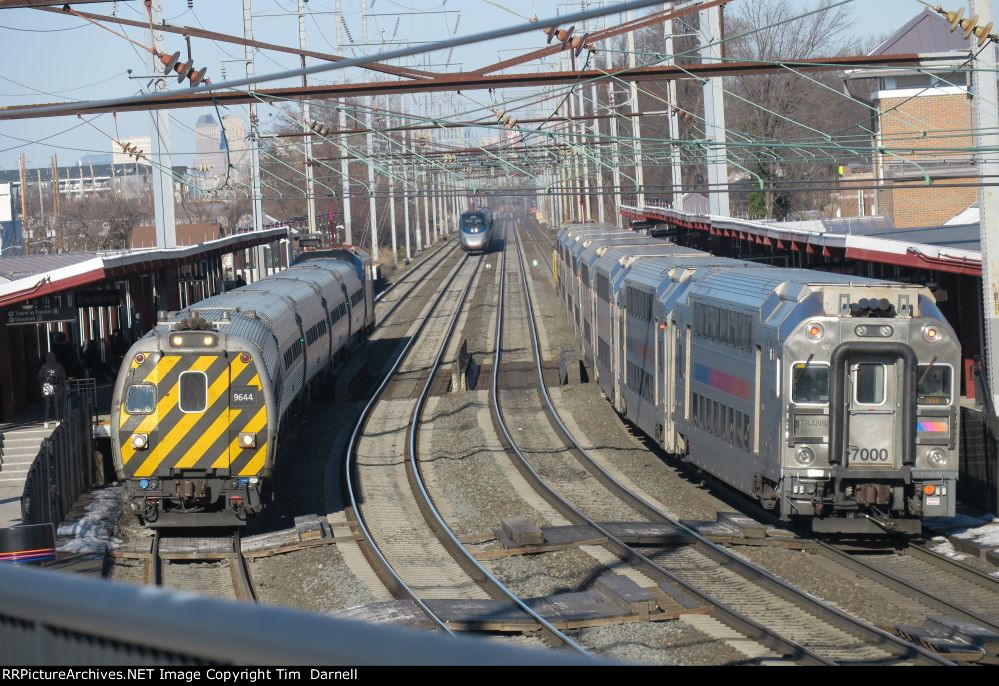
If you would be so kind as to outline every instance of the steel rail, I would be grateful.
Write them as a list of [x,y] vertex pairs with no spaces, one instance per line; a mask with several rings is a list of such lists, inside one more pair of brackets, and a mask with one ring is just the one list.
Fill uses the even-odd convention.
[[[901,594],[914,599],[927,606],[947,615],[977,624],[993,631],[999,632],[999,622],[983,615],[970,608],[966,608],[924,590],[918,586],[890,572],[880,569],[847,551],[825,541],[813,539],[818,551],[829,559],[869,578]],[[993,578],[991,581],[999,592],[999,585]],[[942,565],[938,568],[944,569]]]
[[[538,623],[550,640],[557,642],[582,655],[589,655],[587,651],[551,623],[542,615],[532,608],[495,576],[462,544],[441,515],[428,491],[420,470],[418,445],[420,421],[435,376],[442,364],[444,356],[456,330],[473,282],[483,259],[484,255],[480,259],[467,287],[463,292],[454,315],[445,334],[411,417],[407,446],[408,472],[412,477],[414,486],[418,491],[422,501],[421,508],[431,527],[456,559],[461,558],[465,562],[461,566],[483,586],[492,591],[494,596],[499,595],[505,597]],[[505,267],[505,250],[503,262]]]
[[[236,599],[247,602],[258,602],[253,588],[246,558],[242,555],[241,544],[241,532],[239,528],[235,528],[230,536],[232,556],[229,560],[229,572]],[[157,529],[154,533],[147,570],[147,584],[154,586],[164,586],[163,571],[164,562],[160,551],[162,539],[161,531]],[[220,559],[213,555],[209,558],[214,561]]]
[[238,527],[233,534],[233,548],[234,556],[230,564],[230,571],[232,575],[237,598],[247,602],[257,602],[257,598],[255,594],[249,572],[248,562],[242,553],[241,544],[241,532]]
[[[525,259],[518,237],[517,244],[534,353],[538,390],[550,420],[584,468],[624,502],[653,521],[667,523],[689,536],[698,550],[721,565],[735,570],[744,577],[782,598],[824,620],[830,625],[861,639],[868,638],[884,649],[886,644],[895,647],[896,657],[914,659],[934,664],[951,665],[955,663],[858,619],[796,588],[721,546],[708,540],[695,530],[674,519],[622,485],[589,454],[564,423],[548,392],[542,376],[540,340],[534,320],[534,306],[529,287]],[[672,575],[664,568],[622,543],[637,555],[664,572]],[[832,662],[802,647],[803,651],[827,664]],[[743,621],[753,622],[727,607],[721,606]],[[708,597],[684,582],[679,582],[701,597]],[[597,525],[596,529],[604,535],[609,534]]]
[[148,585],[157,586],[162,586],[161,562],[159,558],[160,531],[155,529],[153,540],[151,546],[151,551],[149,563],[149,567],[147,571],[147,581]]
[[[391,292],[398,286],[406,281],[416,272],[427,265],[427,273],[421,275],[414,286],[419,283],[427,276],[448,256],[454,252],[455,245],[451,245],[449,250],[442,254],[440,249],[437,250],[423,258],[415,264],[400,278],[390,284],[376,295],[375,294],[374,300],[377,305],[387,294]],[[405,301],[405,295],[396,301],[387,313],[381,318],[383,320],[392,314],[397,306]],[[449,238],[439,245],[443,246],[450,242],[453,238]],[[431,263],[431,258],[438,256],[440,257]]]
[[999,587],[999,579],[957,560],[927,548],[922,545],[911,543],[906,549],[907,554],[914,554],[914,557],[927,561],[940,567],[945,567],[952,573],[960,576],[965,580],[978,585]]
[[426,316],[421,319],[417,329],[398,353],[390,369],[365,406],[352,432],[346,451],[344,463],[344,487],[353,515],[353,519],[365,540],[367,550],[374,556],[376,560],[369,560],[380,577],[388,576],[396,590],[414,602],[434,624],[448,634],[454,633],[401,578],[384,555],[364,521],[352,475],[355,465],[360,438],[375,407],[408,353],[413,347],[430,320],[430,316],[442,302],[448,288],[453,282],[468,259],[466,254],[452,270],[441,287]]

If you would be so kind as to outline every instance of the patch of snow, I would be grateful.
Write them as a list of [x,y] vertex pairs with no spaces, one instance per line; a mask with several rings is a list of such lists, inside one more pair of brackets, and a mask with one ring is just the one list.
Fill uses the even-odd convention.
[[974,528],[970,528],[966,530],[955,534],[959,538],[972,540],[979,545],[987,547],[999,547],[999,518],[996,518],[989,522]]
[[932,540],[941,542],[936,545],[931,547],[933,551],[956,560],[966,559],[967,555],[957,552],[951,543],[941,537],[937,537]]
[[68,541],[58,546],[57,551],[65,553],[104,553],[113,545],[118,543],[112,535],[121,505],[120,487],[113,486],[94,492],[94,500],[86,506],[84,516],[78,521],[60,525],[57,531],[58,535],[71,537]]

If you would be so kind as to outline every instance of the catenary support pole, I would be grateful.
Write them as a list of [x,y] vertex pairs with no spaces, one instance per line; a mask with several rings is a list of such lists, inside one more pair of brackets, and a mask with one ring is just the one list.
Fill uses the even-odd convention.
[[[303,130],[306,135],[303,137],[304,145],[307,206],[307,218],[309,234],[314,234],[316,230],[315,186],[313,165],[312,138],[309,134],[309,123],[311,119],[310,105],[308,99],[304,99],[302,106]],[[299,46],[301,50],[306,51],[305,0],[298,0]],[[307,76],[303,74],[302,79],[303,88],[307,86]],[[306,67],[306,59],[302,54],[301,59],[301,67]]]
[[[984,345],[988,383],[992,398],[993,408],[999,408],[999,352],[996,348],[999,343],[999,189],[984,184],[978,191],[982,256],[983,321]],[[995,45],[987,42],[984,49],[979,49],[972,38],[972,50],[975,55],[973,78],[975,125],[978,134],[976,144],[980,150],[995,150],[999,143],[999,112],[996,105],[999,100],[996,78],[996,66]],[[979,26],[991,25],[994,21],[992,0],[970,0],[971,16],[979,16]],[[979,177],[985,179],[999,175],[999,162],[994,154],[979,153],[977,161]]]
[[[632,138],[634,153],[634,163],[636,186],[636,206],[643,207],[645,202],[644,187],[644,163],[641,139],[641,129],[638,85],[636,81],[631,81],[629,85],[630,91],[630,107],[633,114],[631,118],[632,128]],[[627,38],[628,64],[629,68],[635,68],[637,63],[635,31],[628,31]],[[633,11],[628,9],[626,21],[631,22],[633,18]]]
[[[675,80],[670,80],[667,85],[668,111],[670,146],[671,176],[673,200],[672,198],[672,207],[679,211],[683,211],[682,169],[680,155],[680,147],[678,142],[680,138],[679,119],[679,112],[673,108],[678,108],[677,99],[677,85]],[[665,19],[664,24],[665,49],[669,58],[666,65],[671,65],[676,62],[672,56],[675,54],[673,32],[673,19]]]
[[[153,123],[151,161],[155,225],[156,229],[156,246],[162,248],[176,248],[176,226],[172,171],[172,158],[170,152],[170,127],[169,112],[165,110],[158,110],[152,115]],[[153,0],[151,7],[153,24],[162,23],[163,13],[163,0]],[[161,53],[168,52],[164,44],[165,36],[163,32],[152,31],[152,46]],[[165,78],[158,78],[154,85],[154,91],[164,92],[168,89]],[[153,73],[162,72],[162,66],[157,58],[150,56]]]
[[[346,244],[353,244],[352,230],[351,199],[349,168],[349,160],[350,154],[347,150],[348,136],[345,134],[340,137],[341,153],[341,169],[343,212],[344,240]],[[342,0],[336,0],[335,5],[336,37],[337,54],[342,54],[344,46],[344,39]],[[347,130],[347,125],[345,108],[346,100],[338,101],[339,109],[339,127],[341,131]],[[331,232],[335,229],[331,226]]]
[[[709,203],[710,213],[717,216],[730,216],[728,185],[728,174],[723,79],[719,77],[707,79],[703,87],[705,105],[704,109],[705,133],[708,140],[707,154],[707,167],[709,190]],[[721,43],[722,33],[720,8],[718,6],[699,12],[701,37],[702,41],[701,57],[705,63],[719,63],[722,58]]]

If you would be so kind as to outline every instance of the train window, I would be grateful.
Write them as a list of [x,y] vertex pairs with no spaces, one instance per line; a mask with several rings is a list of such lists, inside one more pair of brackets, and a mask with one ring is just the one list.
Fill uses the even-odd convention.
[[179,396],[179,409],[185,413],[201,413],[207,409],[207,375],[203,372],[196,371],[192,372],[185,372],[180,375],[179,382],[180,391]]
[[885,367],[880,364],[865,363],[857,365],[856,382],[856,401],[861,404],[872,405],[879,405],[883,403],[885,398]]
[[156,389],[154,385],[148,384],[137,384],[129,387],[126,398],[125,409],[126,413],[130,415],[143,415],[150,414],[154,411],[156,402]]
[[948,405],[951,401],[951,367],[942,365],[919,365],[917,374],[918,386],[917,392],[918,404],[923,405]]
[[793,402],[801,404],[827,404],[829,400],[829,366],[802,363],[794,364],[792,376],[792,385],[791,394]]

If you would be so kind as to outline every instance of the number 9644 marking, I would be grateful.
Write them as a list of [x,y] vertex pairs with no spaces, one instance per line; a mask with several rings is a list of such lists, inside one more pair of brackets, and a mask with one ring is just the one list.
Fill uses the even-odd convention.
[[887,463],[889,459],[889,453],[888,449],[877,449],[859,448],[851,446],[849,449],[850,454],[849,458],[851,462],[872,463]]

